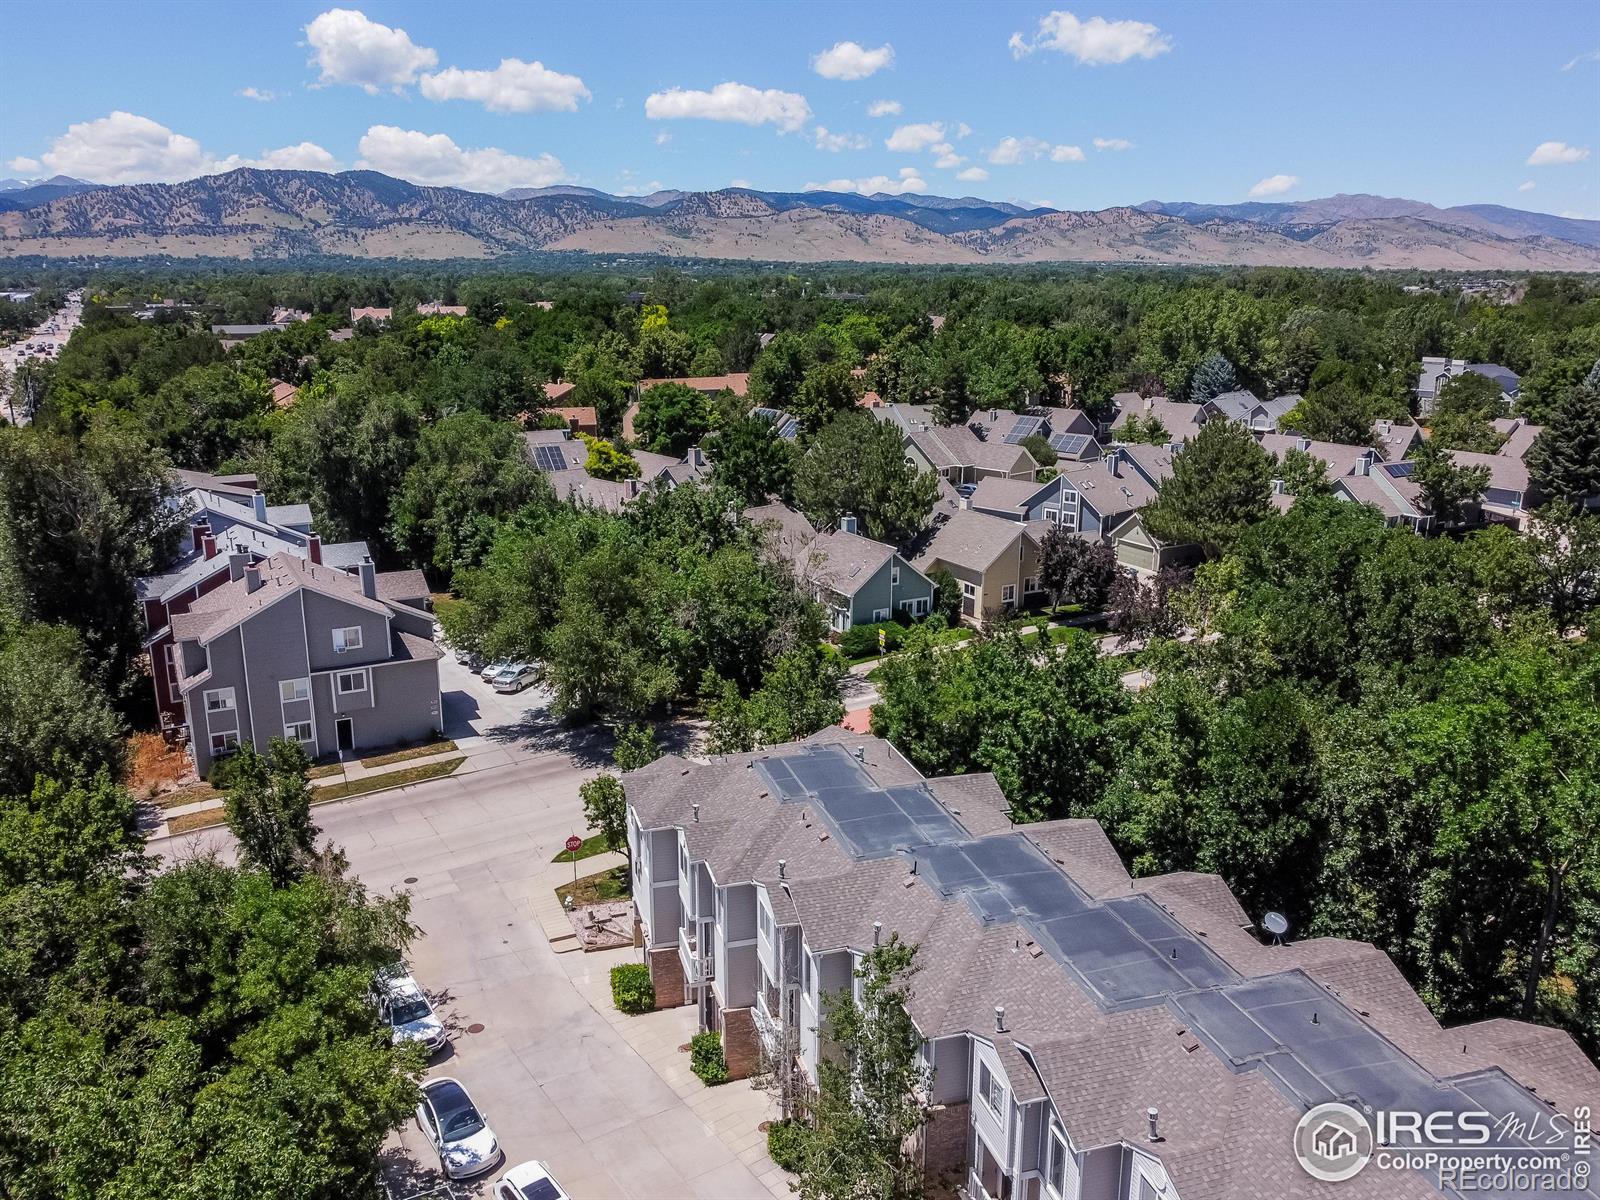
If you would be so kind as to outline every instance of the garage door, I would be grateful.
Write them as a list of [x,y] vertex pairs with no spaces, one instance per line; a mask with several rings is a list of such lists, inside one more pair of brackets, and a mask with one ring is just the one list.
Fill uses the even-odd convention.
[[1155,548],[1126,540],[1117,543],[1116,557],[1123,566],[1139,571],[1154,572],[1157,568]]

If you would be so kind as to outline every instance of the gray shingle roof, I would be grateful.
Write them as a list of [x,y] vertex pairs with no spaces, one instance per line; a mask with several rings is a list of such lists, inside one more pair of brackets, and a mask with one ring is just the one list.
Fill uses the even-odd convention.
[[979,572],[984,571],[1003,554],[1014,549],[1023,532],[1021,524],[988,514],[967,510],[957,510],[937,525],[932,536],[913,554],[913,561],[920,565],[937,561]]

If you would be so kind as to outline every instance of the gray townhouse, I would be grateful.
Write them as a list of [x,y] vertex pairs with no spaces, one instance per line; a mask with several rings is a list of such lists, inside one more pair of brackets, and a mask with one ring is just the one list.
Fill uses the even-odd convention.
[[1422,500],[1420,488],[1409,478],[1413,465],[1409,460],[1376,463],[1368,473],[1344,476],[1334,480],[1334,496],[1341,500],[1365,504],[1379,511],[1388,526],[1405,526],[1421,534],[1433,529],[1434,519]]
[[778,502],[745,509],[744,518],[761,529],[769,552],[789,565],[801,590],[827,608],[830,632],[841,635],[857,624],[887,621],[900,614],[912,619],[922,619],[932,612],[935,588],[930,579],[897,552],[896,547],[864,537],[858,532],[856,517],[845,515],[835,530],[820,533],[804,515]]
[[1423,439],[1421,428],[1413,423],[1392,421],[1381,417],[1373,422],[1371,443],[1378,448],[1380,456],[1386,461],[1399,461],[1407,458]]
[[418,570],[378,574],[368,557],[353,574],[279,552],[258,563],[239,550],[228,556],[229,579],[171,620],[179,688],[196,772],[206,778],[213,763],[245,743],[264,751],[273,737],[298,742],[312,759],[425,739],[443,728],[438,659],[426,581]]
[[1134,392],[1114,394],[1111,403],[1112,415],[1109,424],[1112,431],[1126,423],[1128,416],[1136,416],[1145,422],[1154,416],[1166,431],[1169,443],[1182,444],[1197,433],[1200,427],[1221,414],[1216,405],[1210,401],[1192,403],[1161,397],[1145,398]]
[[960,488],[972,485],[987,477],[1034,479],[1040,465],[1020,442],[1023,434],[1012,441],[990,437],[969,425],[939,426],[932,407],[901,404],[886,404],[869,410],[876,419],[894,424],[901,432],[908,460],[920,470],[935,472],[952,487]]
[[164,732],[174,737],[185,722],[172,629],[173,619],[230,578],[230,557],[238,553],[255,563],[275,554],[289,554],[308,563],[354,572],[369,553],[366,542],[325,543],[314,530],[308,505],[271,505],[251,474],[221,476],[195,471],[174,471],[175,488],[165,504],[184,524],[176,557],[159,573],[136,580],[135,589],[146,631],[142,646],[149,657],[156,704]]
[[667,488],[709,475],[710,463],[699,447],[692,448],[681,458],[644,451],[632,451],[631,456],[641,469],[638,477],[624,480],[607,480],[591,475],[585,468],[589,448],[570,428],[530,431],[523,434],[525,452],[532,465],[546,476],[558,498],[576,504],[589,505],[611,513],[619,512],[651,486]]
[[[1183,872],[1132,879],[1097,822],[1071,819],[1015,826],[992,774],[925,779],[886,741],[833,728],[800,742],[701,763],[670,755],[624,776],[637,924],[660,1006],[693,1005],[698,1026],[719,1032],[736,1078],[764,1068],[814,1086],[827,1045],[826,997],[859,990],[854,974],[873,946],[893,934],[920,947],[908,1008],[922,1040],[929,1122],[913,1146],[931,1186],[976,1200],[1396,1200],[1453,1195],[1422,1169],[1370,1170],[1340,1184],[1313,1180],[1294,1156],[1295,1126],[1321,1101],[1420,1111],[1481,1109],[1513,1114],[1526,1131],[1551,1129],[1550,1110],[1569,1113],[1600,1096],[1600,1073],[1565,1031],[1502,1019],[1442,1029],[1387,956],[1369,944],[1335,938],[1268,940],[1217,875]],[[1576,1149],[1569,1126],[1556,1139],[1569,1154]],[[1596,1200],[1587,1181],[1566,1195]],[[1527,1131],[1509,1143],[1527,1149]]]
[[1421,361],[1421,368],[1414,390],[1417,400],[1417,412],[1424,416],[1431,413],[1439,391],[1447,381],[1466,372],[1482,375],[1496,382],[1501,387],[1502,401],[1509,409],[1520,392],[1520,379],[1517,374],[1498,364],[1470,363],[1464,360],[1444,357],[1426,356]]
[[1280,431],[1282,420],[1303,400],[1299,394],[1288,394],[1261,401],[1246,389],[1221,393],[1209,402],[1224,416],[1241,424],[1256,433],[1276,433]]

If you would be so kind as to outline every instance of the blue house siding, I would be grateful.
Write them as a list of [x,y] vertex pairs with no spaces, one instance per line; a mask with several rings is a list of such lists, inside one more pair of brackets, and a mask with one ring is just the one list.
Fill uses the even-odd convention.
[[[931,612],[934,587],[928,578],[896,554],[850,597],[851,624],[869,623],[877,619],[888,619],[908,605],[915,616],[923,616]],[[918,612],[918,600],[923,602]]]

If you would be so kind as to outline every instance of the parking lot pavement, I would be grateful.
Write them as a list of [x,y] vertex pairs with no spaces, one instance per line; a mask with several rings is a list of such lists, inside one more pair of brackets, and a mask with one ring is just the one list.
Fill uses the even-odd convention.
[[447,652],[440,662],[440,686],[444,715],[444,735],[454,740],[475,767],[503,765],[550,753],[561,753],[578,766],[597,769],[611,764],[611,738],[603,725],[570,726],[550,712],[551,690],[541,685],[528,687],[518,693],[500,694]]
[[[452,1040],[427,1073],[460,1079],[485,1113],[511,1163],[542,1158],[576,1200],[604,1197],[688,1198],[714,1200],[789,1195],[754,1126],[766,1115],[766,1098],[740,1082],[712,1090],[685,1076],[688,1058],[675,1049],[692,1033],[692,1012],[678,1009],[627,1019],[609,1009],[608,967],[638,951],[555,954],[533,913],[532,901],[571,877],[570,865],[550,863],[568,833],[583,831],[577,786],[589,773],[564,756],[543,755],[511,767],[444,779],[315,810],[325,836],[345,847],[353,870],[373,889],[407,888],[413,895],[412,919],[424,932],[409,955],[416,979],[435,996]],[[486,1196],[494,1174],[441,1191],[436,1158],[412,1123],[389,1140],[383,1166],[393,1196]]]

